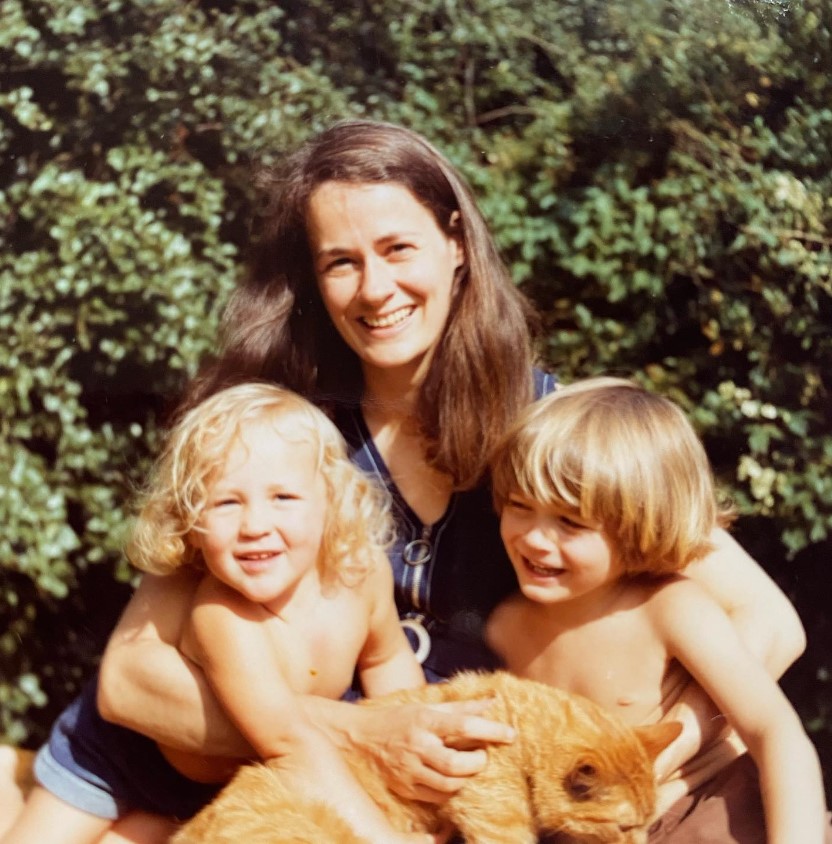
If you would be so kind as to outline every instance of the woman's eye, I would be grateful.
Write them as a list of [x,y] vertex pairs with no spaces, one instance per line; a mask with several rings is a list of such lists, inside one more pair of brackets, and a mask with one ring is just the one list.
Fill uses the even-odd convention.
[[395,243],[390,247],[390,252],[394,255],[399,256],[403,256],[408,254],[415,249],[414,244],[403,242]]
[[322,274],[328,274],[342,272],[348,269],[352,266],[352,259],[346,256],[342,256],[329,260],[324,266],[322,270]]

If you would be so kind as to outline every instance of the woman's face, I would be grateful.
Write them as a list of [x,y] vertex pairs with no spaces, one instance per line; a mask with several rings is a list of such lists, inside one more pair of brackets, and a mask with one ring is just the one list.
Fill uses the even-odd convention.
[[332,181],[321,184],[310,196],[307,215],[308,236],[321,297],[332,322],[346,343],[359,356],[366,377],[376,372],[398,370],[408,383],[418,382],[423,377],[432,352],[444,330],[451,305],[456,271],[464,262],[463,250],[458,238],[444,234],[432,213],[405,187],[398,182],[358,184]]

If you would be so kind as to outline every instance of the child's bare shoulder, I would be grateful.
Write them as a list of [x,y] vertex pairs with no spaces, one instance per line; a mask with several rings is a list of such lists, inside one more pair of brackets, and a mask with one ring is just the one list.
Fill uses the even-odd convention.
[[492,612],[488,618],[485,627],[485,636],[487,644],[494,650],[501,651],[504,644],[512,640],[513,632],[521,625],[526,614],[527,602],[520,593],[515,593],[502,601]]
[[248,619],[259,619],[267,615],[266,609],[261,605],[251,600],[235,589],[206,572],[195,589],[192,612],[196,618],[210,619],[209,623],[213,623],[223,616],[236,616]]
[[379,552],[364,572],[354,577],[342,578],[341,588],[348,590],[352,594],[368,600],[373,607],[386,606],[390,601],[394,591],[394,581],[392,568],[386,555]]
[[667,575],[655,581],[649,588],[649,595],[645,603],[645,609],[659,626],[665,627],[669,625],[677,626],[689,623],[696,623],[702,611],[719,606],[713,597],[698,583],[682,574]]

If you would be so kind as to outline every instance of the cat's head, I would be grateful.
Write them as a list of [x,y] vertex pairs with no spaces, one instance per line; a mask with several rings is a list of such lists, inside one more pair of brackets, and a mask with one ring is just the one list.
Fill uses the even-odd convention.
[[555,742],[547,757],[539,756],[540,764],[531,779],[532,800],[539,831],[564,834],[571,841],[589,844],[643,844],[647,839],[646,830],[654,815],[656,794],[653,764],[658,754],[679,735],[682,726],[677,722],[667,722],[645,727],[612,729],[610,725],[586,724],[564,743]]

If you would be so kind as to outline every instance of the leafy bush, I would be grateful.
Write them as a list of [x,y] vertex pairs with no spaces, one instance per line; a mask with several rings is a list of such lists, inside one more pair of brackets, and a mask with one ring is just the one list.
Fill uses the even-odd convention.
[[401,121],[434,140],[468,174],[514,273],[544,314],[543,356],[566,379],[601,371],[633,374],[683,403],[701,430],[717,470],[743,513],[737,535],[796,602],[809,632],[810,650],[785,681],[829,763],[829,580],[824,566],[832,548],[832,444],[829,397],[832,240],[832,47],[822,0],[751,2],[640,0],[422,0],[404,5],[390,0],[281,0],[205,0],[198,2],[115,0],[82,6],[68,0],[1,0],[4,26],[0,35],[0,316],[9,351],[0,362],[0,463],[8,480],[0,491],[0,614],[5,632],[0,638],[0,732],[13,741],[37,741],[90,666],[126,594],[128,574],[118,550],[126,499],[143,472],[170,399],[214,340],[217,315],[237,273],[245,250],[251,164],[278,157],[310,132],[345,114]]

